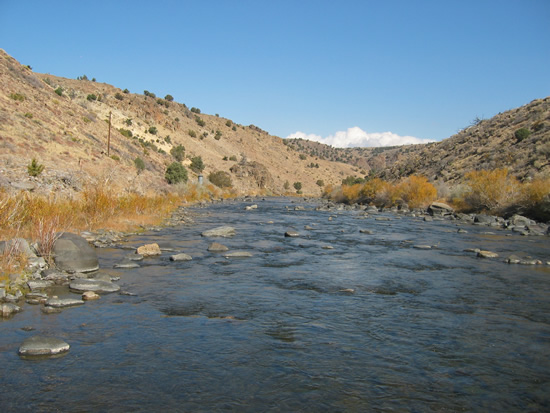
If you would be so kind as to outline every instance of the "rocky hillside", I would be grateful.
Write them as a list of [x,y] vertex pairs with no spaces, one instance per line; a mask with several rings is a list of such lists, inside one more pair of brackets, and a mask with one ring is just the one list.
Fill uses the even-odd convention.
[[[356,173],[357,169],[350,165],[303,155],[285,145],[282,139],[274,136],[253,125],[244,126],[217,115],[208,115],[173,100],[171,96],[157,97],[153,92],[135,93],[85,78],[69,79],[33,72],[30,67],[24,66],[0,49],[0,183],[0,188],[33,188],[37,191],[63,193],[69,194],[89,183],[109,183],[120,189],[145,193],[172,190],[164,178],[166,167],[174,161],[173,150],[181,145],[185,148],[183,164],[188,167],[189,181],[196,182],[199,173],[189,170],[193,158],[200,157],[204,165],[203,175],[206,180],[211,172],[224,171],[230,174],[233,186],[239,193],[281,194],[295,191],[293,184],[300,181],[303,194],[319,195],[321,181],[325,184],[339,184],[343,177]],[[43,173],[36,178],[30,178],[26,168],[34,157],[45,166]],[[143,159],[144,170],[139,174],[134,161],[138,158]],[[110,145],[108,149],[109,117],[111,118]]]
[[[504,112],[486,120],[476,119],[473,124],[451,137],[440,142],[428,144],[381,148],[335,148],[315,142],[298,139],[289,140],[288,146],[305,154],[331,160],[349,163],[361,169],[359,176],[369,174],[388,180],[393,180],[413,174],[423,174],[433,181],[442,180],[452,185],[461,181],[466,173],[473,170],[505,168],[521,180],[542,176],[546,177],[550,176],[550,97],[535,100],[525,106]],[[517,133],[521,128],[525,131]]]

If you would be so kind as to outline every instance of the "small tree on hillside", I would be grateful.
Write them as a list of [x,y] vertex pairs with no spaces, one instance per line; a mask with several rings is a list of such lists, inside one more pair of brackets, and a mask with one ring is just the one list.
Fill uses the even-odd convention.
[[37,160],[34,157],[31,162],[27,167],[29,175],[35,177],[41,174],[44,169],[44,165],[39,164]]
[[196,157],[191,158],[191,162],[190,169],[197,173],[200,173],[205,167],[202,159],[200,156],[196,156]]
[[300,182],[294,182],[293,186],[294,186],[295,189],[297,194],[301,193],[302,185],[302,183]]
[[181,162],[184,158],[185,154],[185,150],[184,146],[180,144],[179,146],[174,147],[170,150],[170,154],[179,162]]
[[187,169],[186,171],[185,167],[178,162],[174,162],[168,166],[165,173],[165,177],[166,181],[170,184],[176,184],[180,182],[186,182],[188,178]]

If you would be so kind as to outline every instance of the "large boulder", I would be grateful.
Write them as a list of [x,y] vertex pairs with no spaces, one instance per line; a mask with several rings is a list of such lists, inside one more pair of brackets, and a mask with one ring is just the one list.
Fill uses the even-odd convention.
[[428,213],[433,216],[436,215],[449,215],[453,213],[454,209],[450,206],[444,203],[438,202],[433,202],[428,208]]
[[70,345],[60,339],[53,337],[36,336],[25,339],[19,349],[19,355],[24,356],[34,356],[55,355],[69,351]]
[[97,255],[95,250],[82,236],[72,233],[64,233],[55,241],[53,248],[54,261],[58,269],[69,272],[91,272],[99,269],[99,265]]

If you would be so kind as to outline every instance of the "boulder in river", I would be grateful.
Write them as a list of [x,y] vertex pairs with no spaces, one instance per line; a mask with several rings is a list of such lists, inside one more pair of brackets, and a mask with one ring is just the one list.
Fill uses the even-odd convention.
[[221,226],[202,232],[201,236],[206,237],[229,237],[234,236],[236,232],[235,228],[228,226]]
[[181,254],[178,254],[170,256],[170,260],[173,261],[188,261],[192,260],[192,257],[190,255],[183,253],[179,253]]
[[300,235],[297,231],[289,230],[290,231],[286,231],[284,235],[286,237],[299,237]]
[[496,258],[500,256],[497,253],[489,251],[484,250],[480,250],[477,254],[478,257],[483,258]]
[[3,303],[5,304],[0,304],[0,315],[3,317],[8,317],[20,311],[21,311],[20,307],[12,303]]
[[70,345],[58,338],[41,336],[34,336],[24,340],[18,351],[19,355],[24,356],[35,356],[54,355],[67,352],[70,348]]
[[65,232],[59,237],[54,244],[53,249],[53,254],[55,263],[58,269],[69,272],[88,272],[95,271],[99,269],[98,259],[94,248],[82,236],[72,233]]
[[208,248],[208,251],[213,252],[224,252],[229,250],[230,249],[226,246],[222,244],[215,242],[214,242],[210,244]]
[[154,243],[150,244],[148,244],[138,247],[136,253],[145,257],[150,256],[154,256],[161,255],[161,250],[158,244]]
[[92,291],[87,291],[82,294],[82,298],[84,301],[88,301],[100,299],[100,297],[96,292]]
[[433,202],[428,208],[427,210],[429,214],[433,216],[436,215],[449,215],[453,213],[454,209],[450,206],[444,203],[438,202]]

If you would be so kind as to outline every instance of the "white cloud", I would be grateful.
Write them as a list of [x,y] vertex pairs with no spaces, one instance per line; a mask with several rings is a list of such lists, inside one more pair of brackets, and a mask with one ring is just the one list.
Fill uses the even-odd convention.
[[299,138],[314,141],[341,148],[356,147],[371,147],[394,146],[412,144],[426,143],[433,142],[433,140],[416,138],[411,136],[400,136],[391,132],[373,133],[368,133],[357,127],[347,128],[347,131],[339,131],[334,134],[324,138],[318,135],[312,134],[306,134],[299,131],[287,136],[287,138]]

